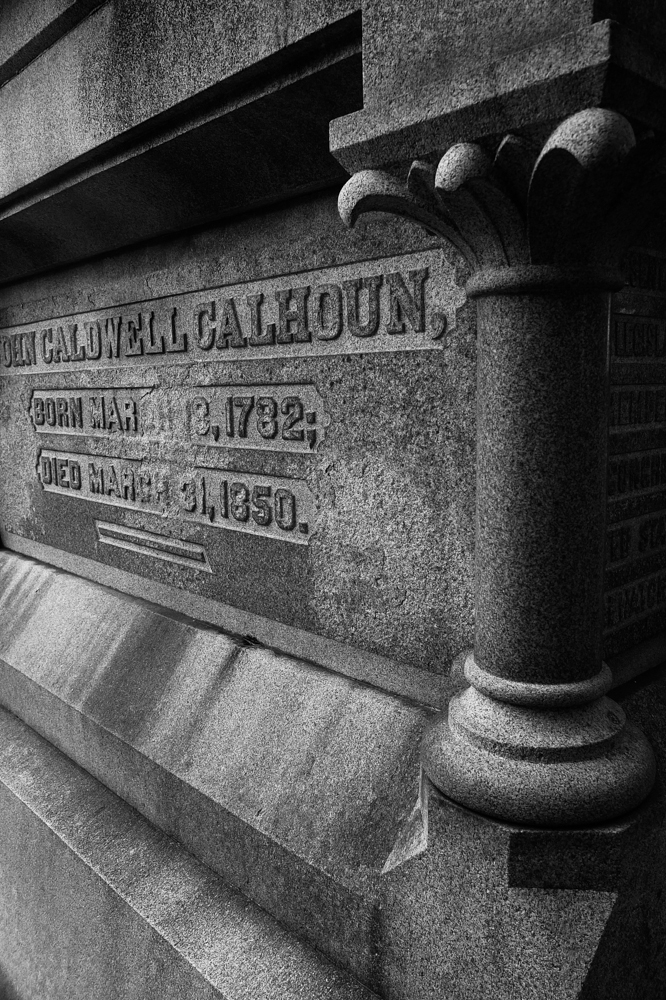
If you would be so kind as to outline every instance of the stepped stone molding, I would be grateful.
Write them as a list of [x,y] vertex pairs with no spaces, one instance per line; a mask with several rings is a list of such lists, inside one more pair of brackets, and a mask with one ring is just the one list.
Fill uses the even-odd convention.
[[629,121],[613,110],[593,108],[562,121],[539,151],[514,135],[505,136],[493,157],[480,144],[460,143],[447,150],[437,165],[415,161],[404,184],[386,171],[357,172],[340,192],[339,209],[343,222],[352,227],[362,214],[379,211],[405,216],[455,245],[472,269],[466,293],[478,301],[476,600],[475,647],[464,668],[470,687],[450,700],[448,714],[433,721],[422,742],[422,761],[427,774],[444,794],[471,808],[502,819],[544,826],[573,826],[604,821],[630,810],[646,797],[654,783],[655,763],[648,742],[606,695],[611,685],[610,671],[602,661],[602,593],[604,564],[609,292],[622,287],[621,263],[626,250],[636,242],[649,214],[664,196],[666,161],[663,142],[649,134],[637,136]]

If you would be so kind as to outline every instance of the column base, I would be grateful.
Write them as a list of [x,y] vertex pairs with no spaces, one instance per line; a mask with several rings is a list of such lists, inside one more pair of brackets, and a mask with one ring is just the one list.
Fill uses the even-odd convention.
[[422,746],[422,766],[436,787],[451,799],[485,815],[512,822],[551,827],[572,827],[604,822],[630,811],[647,796],[655,780],[655,758],[643,733],[626,721],[622,708],[604,696],[584,706],[562,709],[542,709],[499,702],[470,687],[451,700],[447,719],[439,716],[425,731]]

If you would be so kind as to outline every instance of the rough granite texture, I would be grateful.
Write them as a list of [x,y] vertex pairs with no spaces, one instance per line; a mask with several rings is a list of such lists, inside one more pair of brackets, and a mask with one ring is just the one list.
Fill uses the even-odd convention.
[[[347,183],[338,196],[341,219],[352,228],[366,212],[405,215],[461,250],[473,274],[465,287],[469,298],[478,300],[475,603],[475,645],[465,673],[473,688],[452,700],[448,712],[428,728],[421,758],[427,775],[442,792],[471,809],[506,820],[544,826],[568,826],[607,821],[638,805],[648,794],[655,779],[655,761],[646,739],[604,695],[613,679],[602,661],[602,616],[606,494],[612,495],[611,466],[607,476],[609,292],[622,286],[622,261],[662,196],[666,161],[663,144],[650,142],[618,111],[591,107],[562,120],[539,149],[512,133],[504,137],[491,156],[481,144],[459,142],[447,150],[435,166],[415,159],[404,181],[388,171],[359,171]],[[660,486],[660,455],[637,458],[641,489]],[[644,586],[645,603],[663,603],[663,585],[655,577]]]
[[663,72],[663,51],[666,46],[666,21],[662,6],[653,0],[643,3],[624,3],[619,0],[549,0],[536,4],[523,0],[510,0],[498,10],[492,0],[476,0],[465,5],[463,17],[458,6],[441,0],[412,7],[397,0],[366,0],[363,4],[364,109],[331,123],[331,149],[349,172],[440,154],[455,142],[498,136],[506,131],[540,133],[542,128],[586,107],[611,106],[651,127],[663,128],[666,79]]
[[[205,868],[15,718],[0,712],[1,849],[0,976],[8,1000],[41,1000],[53,996],[129,1000],[171,995],[214,998],[213,984],[227,998],[313,997],[360,997],[368,995],[285,932],[267,915],[229,890]],[[490,994],[500,1000],[620,1000],[661,1000],[666,986],[663,907],[664,793],[661,782],[647,805],[624,821],[587,830],[540,831],[491,822],[446,802],[425,782],[415,808],[405,821],[382,878],[375,941],[377,993],[393,1000],[481,1000]],[[663,766],[666,756],[663,721],[666,695],[662,668],[627,685],[617,698],[648,733]]]
[[115,0],[105,3],[29,65],[0,91],[0,129],[4,138],[0,152],[0,201],[53,171],[64,166],[208,89],[259,65],[267,59],[340,20],[358,8],[349,0],[321,0],[313,3],[259,2],[238,4],[193,0],[144,0],[138,9],[133,0]]
[[[65,366],[34,377],[25,368],[0,380],[2,522],[5,530],[92,559],[109,564],[172,586],[176,603],[182,589],[430,671],[444,674],[454,655],[470,644],[472,629],[472,580],[474,519],[474,422],[475,336],[470,307],[463,307],[455,327],[430,349],[238,361],[207,357],[205,363],[91,368],[77,373]],[[134,442],[36,434],[29,413],[32,389],[60,388],[68,395],[79,388],[144,386],[177,390],[186,398],[197,384],[241,387],[267,383],[314,384],[331,419],[324,438],[314,454],[234,449],[210,451],[204,464],[248,476],[287,476],[304,480],[314,496],[317,522],[307,546],[193,524],[49,493],[42,490],[35,472],[40,446],[117,455],[138,454]],[[437,241],[397,221],[345,234],[329,194],[305,200],[213,230],[140,249],[7,288],[0,295],[1,325],[42,322],[52,317],[195,289],[363,261],[364,274],[392,269],[382,258],[439,247]],[[204,544],[217,572],[206,574],[98,542],[95,518],[170,534]],[[448,250],[440,257],[453,303],[462,302],[460,260]],[[184,448],[165,450],[177,463],[189,458]],[[409,258],[401,266],[407,278]]]
[[[422,1000],[439,996],[452,1000],[516,1000],[661,1000],[666,989],[666,954],[664,947],[664,788],[661,779],[646,805],[619,823],[568,831],[537,830],[491,822],[455,806],[425,788],[404,839],[406,861],[398,861],[385,880],[385,976],[391,986],[388,996]],[[656,753],[662,774],[666,759],[664,720],[666,677],[663,665],[614,693],[623,708],[646,733]]]
[[554,684],[582,680],[597,673],[601,665],[602,618],[601,595],[605,538],[606,417],[607,377],[607,296],[601,293],[565,298],[544,295],[490,296],[479,299],[478,450],[477,477],[477,558],[475,660],[491,673],[514,680]]
[[150,610],[138,601],[5,552],[0,555],[1,574],[0,702],[254,901],[366,983],[376,983],[379,875],[413,806],[419,782],[418,748],[424,725],[434,712],[354,681],[264,649],[240,646],[227,636]]
[[289,934],[266,913],[233,890],[169,838],[7,712],[0,710],[0,993],[4,1000],[243,1000],[370,1000],[370,992]]
[[[42,5],[41,18],[49,22],[0,68],[0,133],[0,283],[171,232],[189,228],[342,181],[345,174],[328,149],[328,121],[362,107],[361,12],[348,2],[306,4],[163,2],[136,3],[120,1],[93,4],[91,0],[69,5],[49,23],[50,5]],[[38,13],[11,3],[6,12],[8,45],[19,44],[20,29],[28,30]]]
[[53,44],[105,0],[4,0],[0,8],[0,85],[4,83],[23,69],[42,52]]
[[[319,190],[344,180],[344,172],[328,151],[328,120],[361,105],[361,62],[357,43],[348,41],[346,31],[325,50],[316,39],[302,57],[295,54],[269,74],[237,82],[229,94],[208,94],[201,100],[193,98],[195,107],[179,108],[176,120],[154,124],[150,133],[131,134],[57,170],[34,189],[30,185],[0,211],[0,270],[3,282],[181,229],[187,229],[308,191]],[[20,103],[15,113],[23,120]]]
[[[342,235],[328,194],[341,175],[326,150],[324,123],[333,116],[332,148],[345,169],[391,164],[391,174],[350,181],[365,211],[383,206],[407,214],[469,252],[470,294],[522,295],[481,304],[477,665],[511,697],[469,689],[451,705],[461,751],[439,781],[436,738],[423,764],[439,787],[480,810],[530,823],[571,824],[607,817],[645,797],[653,777],[651,753],[632,725],[644,725],[664,769],[664,668],[619,692],[622,708],[595,695],[565,699],[600,668],[603,489],[601,342],[581,347],[574,334],[605,324],[604,301],[537,303],[539,284],[609,289],[622,247],[650,242],[666,214],[663,159],[644,127],[665,128],[664,11],[649,3],[508,0],[499,13],[489,0],[415,7],[371,0],[363,5],[365,107],[360,111],[359,11],[342,5],[230,5],[119,0],[102,5],[0,89],[0,273],[5,281],[190,226],[189,234],[81,265],[4,291],[0,322],[35,324],[102,307],[330,268],[329,305],[353,262],[437,259],[456,324],[435,320],[427,350],[348,352],[226,361],[95,366],[83,376],[45,359],[41,374],[14,373],[23,335],[2,336],[0,413],[3,539],[38,556],[59,551],[97,581],[119,582],[118,570],[171,589],[187,612],[193,595],[278,623],[281,628],[319,636],[419,671],[442,677],[471,636],[475,439],[475,312],[456,297],[469,274],[456,254],[400,222]],[[0,560],[4,586],[0,700],[14,715],[0,713],[0,859],[6,855],[6,988],[29,1000],[56,984],[59,995],[145,995],[258,996],[362,996],[365,985],[389,1000],[543,1000],[663,1000],[665,975],[663,785],[633,815],[609,825],[561,832],[500,824],[451,804],[418,769],[418,743],[432,710],[319,667],[158,610],[7,552]],[[76,458],[109,459],[110,437],[37,431],[39,394],[58,393],[59,413],[76,392],[149,390],[161,404],[178,398],[194,420],[193,390],[217,392],[229,386],[315,389],[330,423],[310,454],[295,447],[216,448],[160,436],[136,462],[169,461],[217,476],[278,477],[314,498],[296,546],[260,534],[263,519],[215,535],[204,496],[197,521],[112,501],[101,507],[74,497]],[[540,146],[562,117],[592,106],[554,130],[535,165],[528,145],[512,136],[493,161],[499,133],[517,129]],[[548,709],[521,701],[520,689],[561,681]],[[265,210],[204,233],[190,229],[250,208]],[[413,156],[439,158],[437,169],[420,161],[399,191],[399,165]],[[113,461],[131,462],[136,442],[114,439]],[[291,931],[357,978],[341,979]],[[63,487],[56,454],[66,437],[70,482]],[[70,964],[78,949],[97,954],[104,933],[103,961]],[[395,335],[410,309],[403,297],[390,318]],[[56,893],[44,895],[42,871],[55,872]],[[483,145],[448,148],[455,141],[482,137]],[[253,902],[228,893],[219,874]]]

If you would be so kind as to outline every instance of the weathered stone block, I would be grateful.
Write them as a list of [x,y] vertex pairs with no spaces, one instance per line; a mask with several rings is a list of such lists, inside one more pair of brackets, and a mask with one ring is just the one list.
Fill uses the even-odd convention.
[[418,793],[420,736],[433,711],[290,657],[240,643],[214,629],[198,626],[95,584],[6,552],[0,554],[1,618],[6,624],[0,636],[0,702],[239,890],[356,977],[372,985],[377,979],[376,929],[379,918],[379,875]]
[[[59,563],[58,551],[94,561],[96,579],[110,583],[105,566],[169,587],[171,606],[184,611],[183,591],[231,610],[224,627],[255,636],[267,645],[305,653],[301,632],[346,644],[396,663],[393,687],[421,698],[415,682],[426,671],[440,675],[471,638],[474,493],[474,327],[459,282],[464,275],[458,256],[400,223],[380,227],[379,235],[343,233],[330,195],[228,226],[160,250],[132,251],[112,263],[99,263],[5,293],[0,338],[2,397],[2,518],[7,546]],[[314,637],[306,656],[331,662]],[[202,605],[196,617],[210,618]]]
[[505,132],[527,132],[543,139],[558,120],[589,107],[612,107],[651,128],[664,128],[664,97],[663,50],[666,45],[666,21],[662,9],[653,3],[627,4],[617,0],[574,2],[510,0],[499,13],[489,0],[479,0],[462,8],[438,1],[413,8],[396,0],[366,0],[363,5],[364,108],[331,123],[331,150],[350,172],[442,154],[453,143],[486,137],[490,143]]
[[0,710],[0,990],[4,1000],[130,1000],[214,1000],[306,1000],[367,1000],[374,995],[288,933],[265,912],[234,891],[168,837],[7,712]]

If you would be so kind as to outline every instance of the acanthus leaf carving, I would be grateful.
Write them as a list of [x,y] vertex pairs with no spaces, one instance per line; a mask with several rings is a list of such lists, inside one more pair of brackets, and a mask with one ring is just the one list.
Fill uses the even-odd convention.
[[406,185],[383,171],[364,171],[351,177],[340,193],[339,210],[345,224],[353,226],[362,213],[377,211],[405,216],[458,247],[474,271],[529,265],[544,265],[563,268],[590,267],[616,272],[625,251],[634,241],[654,205],[666,196],[666,157],[663,143],[653,138],[638,140],[630,123],[620,113],[595,107],[575,114],[560,124],[538,152],[514,134],[504,137],[493,159],[478,143],[457,143],[442,156],[437,167],[418,161],[412,164]]

